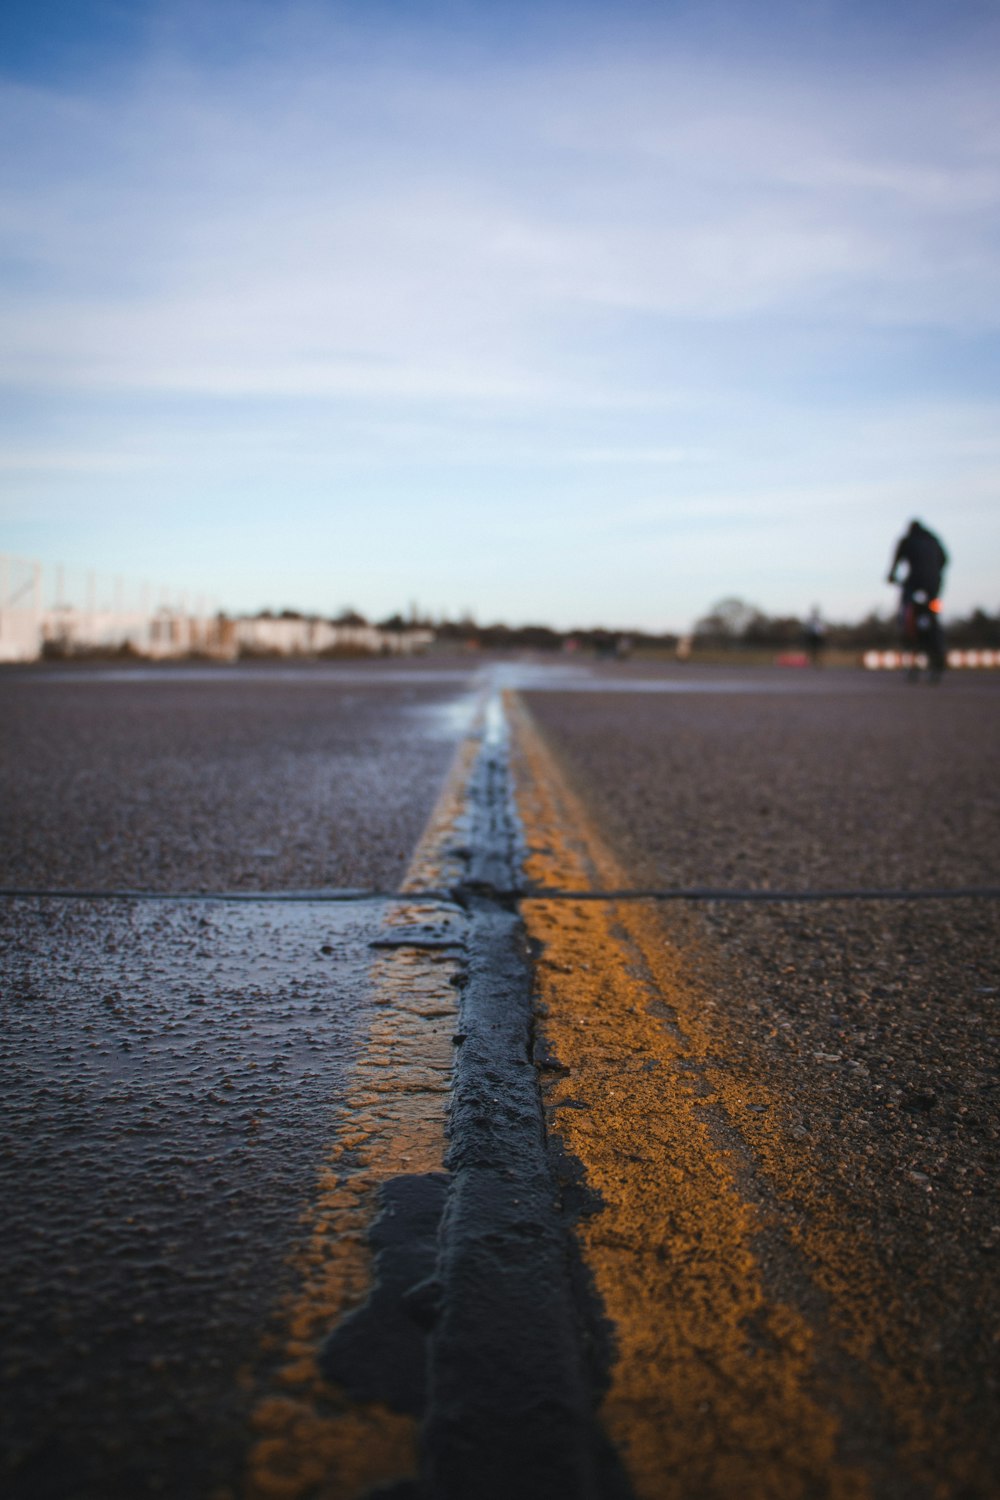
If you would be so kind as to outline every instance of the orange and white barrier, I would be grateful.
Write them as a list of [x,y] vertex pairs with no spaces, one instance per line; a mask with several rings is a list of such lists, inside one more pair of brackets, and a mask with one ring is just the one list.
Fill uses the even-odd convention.
[[[896,650],[870,650],[863,654],[863,666],[869,670],[910,669],[913,665],[926,666],[926,657]],[[951,669],[974,668],[1000,668],[1000,650],[990,649],[974,649],[966,650],[954,649],[947,652],[947,664]]]

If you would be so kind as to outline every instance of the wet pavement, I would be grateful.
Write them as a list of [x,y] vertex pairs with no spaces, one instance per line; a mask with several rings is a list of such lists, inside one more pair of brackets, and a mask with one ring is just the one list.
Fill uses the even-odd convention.
[[[0,961],[2,977],[0,1168],[9,1227],[3,1241],[4,1465],[16,1500],[235,1497],[254,1429],[261,1439],[252,1495],[360,1495],[398,1475],[399,1495],[463,1500],[480,1461],[461,1412],[484,1412],[496,1460],[479,1493],[501,1496],[500,1468],[519,1459],[490,1393],[506,1389],[535,1469],[533,1495],[570,1500],[540,1418],[553,1396],[517,1376],[531,1342],[497,1340],[507,1386],[491,1387],[467,1340],[503,1332],[501,1285],[545,1242],[559,1264],[559,1228],[524,1205],[554,1201],[543,1163],[519,1187],[517,1131],[539,1143],[524,1085],[525,1041],[477,1072],[472,1033],[492,1034],[490,975],[514,958],[520,1007],[527,951],[508,893],[520,860],[500,762],[479,825],[445,780],[484,683],[517,689],[584,822],[613,853],[585,869],[555,858],[561,827],[520,808],[532,847],[528,875],[549,889],[585,881],[662,892],[630,925],[605,902],[523,901],[536,968],[537,1054],[563,1218],[580,1230],[576,1291],[594,1390],[629,1469],[573,1480],[580,1494],[650,1497],[745,1494],[984,1498],[993,1492],[1000,1236],[996,1208],[1000,900],[955,892],[1000,887],[1000,799],[994,770],[1000,679],[955,674],[934,690],[857,672],[707,671],[648,664],[442,663],[11,672],[0,675]],[[697,1259],[714,1210],[690,1150],[703,1129],[708,1178],[744,1218],[720,1230],[719,1318],[732,1280],[727,1244],[763,1267],[760,1297],[801,1312],[801,1336],[752,1305],[732,1313],[743,1333],[717,1352],[724,1378],[738,1388],[749,1359],[815,1343],[820,1376],[793,1380],[778,1361],[770,1385],[801,1384],[802,1451],[764,1480],[780,1444],[752,1431],[771,1395],[723,1432],[700,1397],[665,1471],[634,1413],[657,1411],[645,1373],[618,1372],[639,1393],[629,1410],[607,1362],[631,1346],[627,1305],[615,1330],[600,1322],[601,1239],[646,1245],[667,1282],[701,1304],[714,1282]],[[303,1327],[322,1333],[364,1293],[366,1205],[412,1178],[444,1185],[451,1195],[441,1262],[453,1288],[429,1345],[439,1405],[428,1414],[431,1490],[416,1489],[413,1415],[300,1406],[317,1379],[303,1364]],[[607,1142],[624,1119],[625,1144],[587,1167],[588,1120],[617,1093],[616,1075],[649,1115],[608,1117]],[[676,1159],[651,1179],[640,1136],[670,1107]],[[680,1347],[650,1351],[636,1332],[649,1369],[686,1371],[677,1415],[705,1375]],[[458,1046],[457,1107],[445,1164],[446,1079]],[[315,1462],[337,1462],[358,1481],[317,1490]],[[630,1181],[647,1217],[611,1220]],[[444,786],[442,832],[413,852]],[[689,1210],[701,1228],[645,1244]],[[482,921],[506,934],[495,958],[474,934]],[[666,1076],[699,1078],[694,1109]],[[429,888],[457,892],[462,904],[418,903]],[[379,1443],[394,1451],[384,1472],[363,1466]],[[728,890],[733,899],[690,900],[694,887]],[[560,1360],[573,1344],[563,1309]],[[705,1467],[713,1443],[730,1467]],[[579,1393],[565,1432],[580,1432]]]
[[[367,1045],[380,996],[372,975],[386,902],[273,902],[266,897],[286,889],[397,889],[469,718],[471,672],[379,663],[298,669],[10,671],[1,677],[0,882],[9,889],[109,893],[95,898],[9,895],[0,904],[0,1089],[4,1101],[0,1154],[6,1222],[2,1253],[3,1387],[0,1426],[4,1492],[28,1499],[230,1495],[245,1461],[261,1351],[295,1279],[290,1264],[350,1070]],[[198,890],[243,893],[242,902],[175,898]],[[157,900],[114,896],[122,889],[156,894]]]
[[43,1500],[73,1496],[208,1495],[238,1472],[246,1447],[251,1372],[276,1303],[289,1284],[285,1265],[330,1127],[330,1111],[371,1007],[365,981],[379,913],[366,904],[348,907],[29,899],[7,904],[0,940],[4,988],[0,1083],[4,1106],[0,1143],[4,1187],[2,1444],[8,1493]]

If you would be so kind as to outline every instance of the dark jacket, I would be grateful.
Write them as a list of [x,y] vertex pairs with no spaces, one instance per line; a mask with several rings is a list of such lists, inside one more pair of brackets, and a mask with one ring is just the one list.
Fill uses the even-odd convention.
[[901,563],[906,562],[908,571],[903,582],[904,596],[908,598],[918,591],[925,591],[932,599],[939,594],[944,570],[948,562],[948,557],[939,539],[930,531],[915,521],[897,545],[889,577],[889,582],[896,582],[896,573]]

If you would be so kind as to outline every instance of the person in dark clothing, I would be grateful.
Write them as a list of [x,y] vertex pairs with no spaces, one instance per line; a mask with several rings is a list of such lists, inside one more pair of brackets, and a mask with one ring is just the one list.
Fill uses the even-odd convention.
[[814,605],[805,623],[803,634],[803,641],[811,666],[820,667],[826,643],[826,627],[818,606]]
[[948,557],[938,537],[915,519],[898,543],[888,577],[889,583],[896,583],[900,565],[906,562],[907,572],[901,584],[904,603],[910,602],[916,592],[923,591],[933,600],[940,594],[944,570],[948,562]]
[[[938,537],[915,519],[897,545],[888,577],[890,583],[899,583],[901,588],[900,619],[904,648],[911,653],[910,678],[917,680],[920,655],[926,658],[932,681],[938,681],[946,664],[944,637],[939,617],[940,607],[939,597],[948,556]],[[907,571],[901,581],[897,579],[898,570],[905,562]]]

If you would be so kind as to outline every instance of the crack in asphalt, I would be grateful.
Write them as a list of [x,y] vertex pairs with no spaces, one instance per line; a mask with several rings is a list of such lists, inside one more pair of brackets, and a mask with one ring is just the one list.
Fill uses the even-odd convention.
[[363,889],[335,890],[203,892],[195,891],[106,890],[27,888],[0,888],[0,900],[41,899],[53,900],[206,902],[219,903],[306,903],[331,904],[357,902],[444,901],[464,906],[471,897],[482,894],[508,908],[523,900],[622,901],[689,901],[787,903],[855,900],[864,901],[1000,900],[1000,886],[982,886],[927,888],[876,888],[782,889],[709,887],[578,889],[528,885],[497,887],[487,882],[462,882],[446,888],[418,888],[391,892]]

